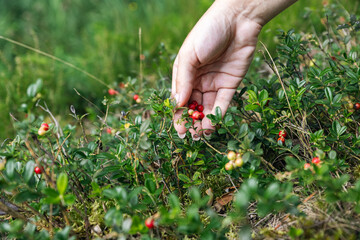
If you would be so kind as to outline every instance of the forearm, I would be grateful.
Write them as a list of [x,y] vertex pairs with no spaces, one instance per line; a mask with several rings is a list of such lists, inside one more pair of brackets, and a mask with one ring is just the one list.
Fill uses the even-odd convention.
[[216,0],[216,3],[223,4],[227,4],[231,5],[234,10],[236,15],[240,17],[244,17],[259,24],[263,26],[273,18],[281,12],[297,1],[298,0]]

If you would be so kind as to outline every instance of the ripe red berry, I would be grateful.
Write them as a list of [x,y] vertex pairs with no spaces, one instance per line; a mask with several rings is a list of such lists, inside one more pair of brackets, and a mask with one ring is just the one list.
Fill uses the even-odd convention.
[[196,111],[194,111],[192,115],[192,116],[195,120],[199,120],[200,118],[200,112]]
[[204,108],[204,106],[203,105],[199,105],[198,104],[197,109],[199,112],[203,112]]
[[113,89],[109,89],[108,92],[110,95],[116,95],[118,92],[117,91]]
[[355,110],[359,110],[360,108],[360,103],[355,103],[354,106]]
[[106,131],[108,134],[111,134],[112,130],[111,128],[107,128]]
[[277,141],[280,142],[278,141],[282,142],[283,145],[285,142],[285,138],[282,136],[280,136]]
[[190,104],[189,107],[189,109],[191,109],[195,111],[196,109],[196,105],[194,104]]
[[305,163],[304,166],[304,170],[308,170],[311,166],[310,163]]
[[279,133],[279,137],[283,137],[286,138],[287,134],[285,130],[280,130]]
[[37,166],[37,167],[34,168],[34,172],[37,174],[41,174],[42,173],[42,169],[41,168]]
[[41,129],[42,128],[46,131],[50,130],[49,129],[49,125],[46,123],[42,123],[41,125]]
[[205,116],[203,112],[199,112],[199,119],[202,120]]
[[322,162],[321,161],[319,157],[315,157],[312,159],[312,163],[316,165],[318,165]]
[[136,102],[137,99],[139,99],[139,95],[137,94],[136,93],[133,97],[133,98]]
[[152,217],[150,217],[146,219],[145,222],[145,226],[150,229],[153,229],[155,227],[154,220]]
[[196,106],[195,107],[199,106],[198,105],[198,102],[195,100],[194,100],[190,103]]

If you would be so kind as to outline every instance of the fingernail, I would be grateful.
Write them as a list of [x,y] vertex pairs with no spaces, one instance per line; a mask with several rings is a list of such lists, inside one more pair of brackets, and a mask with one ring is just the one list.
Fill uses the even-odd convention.
[[193,140],[195,141],[199,141],[200,140],[200,136],[196,134],[192,136]]
[[179,138],[184,139],[186,135],[186,133],[180,134],[179,132],[178,134]]

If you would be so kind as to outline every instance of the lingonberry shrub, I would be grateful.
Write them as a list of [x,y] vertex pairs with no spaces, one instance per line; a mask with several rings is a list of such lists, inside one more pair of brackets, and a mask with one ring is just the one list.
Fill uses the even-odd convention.
[[[33,105],[26,110],[27,118],[18,117],[14,123],[17,134],[16,138],[2,142],[0,146],[0,212],[1,216],[0,231],[2,237],[18,239],[115,239],[176,239],[191,238],[195,239],[284,238],[357,238],[360,208],[359,126],[360,112],[354,110],[354,103],[360,102],[359,85],[360,73],[359,50],[359,19],[355,16],[346,17],[346,21],[337,27],[341,11],[330,4],[325,10],[326,16],[322,21],[326,30],[325,34],[298,34],[293,30],[280,32],[278,46],[273,57],[262,47],[263,54],[255,57],[253,68],[244,79],[245,87],[238,89],[230,106],[224,117],[219,107],[206,116],[216,128],[211,136],[195,141],[191,137],[179,138],[173,127],[173,117],[176,110],[184,111],[182,120],[187,128],[195,128],[191,118],[201,121],[202,117],[193,115],[204,110],[201,104],[192,101],[183,109],[176,109],[170,98],[169,83],[157,80],[157,90],[152,90],[139,78],[128,78],[117,94],[105,96],[101,106],[82,114],[71,105],[68,119],[57,118],[40,97],[34,105],[33,98],[37,93],[33,84],[28,91],[34,91],[26,102]],[[155,52],[163,52],[155,61],[162,77],[166,76],[173,57],[163,46]],[[40,124],[52,121],[51,133],[39,138],[37,132]],[[143,101],[136,102],[133,93],[138,93]],[[33,174],[36,166],[41,166],[41,174]],[[311,163],[315,155],[322,163]]]

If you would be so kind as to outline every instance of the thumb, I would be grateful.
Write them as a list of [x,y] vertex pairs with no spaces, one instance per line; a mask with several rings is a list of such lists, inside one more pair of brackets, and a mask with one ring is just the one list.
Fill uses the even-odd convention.
[[177,107],[181,107],[185,105],[189,100],[193,90],[195,78],[196,76],[196,66],[198,61],[197,60],[195,56],[194,58],[194,54],[185,54],[181,53],[181,49],[178,56],[178,63],[176,77],[176,91],[175,98],[177,103]]

